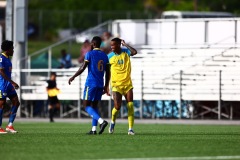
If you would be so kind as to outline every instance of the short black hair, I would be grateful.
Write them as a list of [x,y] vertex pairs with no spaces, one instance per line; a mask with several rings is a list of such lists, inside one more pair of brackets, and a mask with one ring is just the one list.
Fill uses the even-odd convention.
[[1,49],[4,51],[7,51],[13,48],[13,41],[5,40],[4,40],[1,45]]
[[121,44],[121,41],[123,41],[119,38],[114,38],[110,41],[113,41],[119,44]]
[[50,76],[56,76],[56,72],[52,72],[51,71]]
[[92,38],[92,42],[96,44],[96,47],[99,47],[99,49],[102,42],[102,40],[99,36],[95,36]]

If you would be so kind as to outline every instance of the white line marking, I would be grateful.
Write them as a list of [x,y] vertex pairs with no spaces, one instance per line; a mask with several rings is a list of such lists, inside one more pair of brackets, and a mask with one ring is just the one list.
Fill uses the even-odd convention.
[[[240,155],[236,155],[238,156],[213,156],[197,157],[167,157],[151,158],[126,158],[110,159],[105,159],[108,160],[225,160],[236,159],[240,159]],[[97,159],[100,160],[104,160],[102,159]]]

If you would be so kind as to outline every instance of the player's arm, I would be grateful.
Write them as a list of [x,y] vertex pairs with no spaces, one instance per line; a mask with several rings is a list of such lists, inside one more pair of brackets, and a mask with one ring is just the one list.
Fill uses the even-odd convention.
[[19,85],[10,79],[5,73],[3,68],[0,68],[0,74],[3,78],[11,83],[15,89],[18,89],[19,87]]
[[104,93],[102,94],[106,94],[105,93],[109,96],[110,96],[109,88],[110,74],[110,64],[107,64],[106,67],[105,80]]
[[70,78],[68,82],[70,86],[71,83],[75,78],[76,77],[80,75],[86,68],[89,63],[89,62],[85,60],[83,64],[75,74]]
[[131,45],[126,44],[124,40],[121,41],[123,42],[121,42],[123,46],[127,47],[130,51],[131,52],[131,56],[133,56],[137,54],[137,50],[130,46]]

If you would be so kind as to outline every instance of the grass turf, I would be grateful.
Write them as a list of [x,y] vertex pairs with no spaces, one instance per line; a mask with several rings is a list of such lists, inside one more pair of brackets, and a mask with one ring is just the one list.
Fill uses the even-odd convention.
[[[62,160],[67,159],[71,160],[84,159],[98,159],[121,158],[136,158],[159,157],[184,157],[217,156],[229,156],[240,155],[240,150],[239,146],[240,142],[240,126],[194,125],[172,125],[150,124],[135,124],[135,128],[136,136],[127,136],[127,124],[117,124],[115,128],[115,133],[111,135],[107,133],[107,129],[102,135],[85,135],[91,128],[91,124],[75,123],[37,123],[15,122],[15,128],[20,132],[16,134],[12,134],[0,135],[0,155],[6,160],[18,159],[19,160],[44,160],[48,159],[55,160]],[[7,125],[5,122],[3,126]]]

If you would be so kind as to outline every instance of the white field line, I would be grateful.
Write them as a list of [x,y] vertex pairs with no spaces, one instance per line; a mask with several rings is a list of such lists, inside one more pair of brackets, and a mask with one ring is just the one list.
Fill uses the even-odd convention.
[[[167,157],[151,158],[127,158],[111,159],[105,159],[108,160],[227,160],[236,159],[240,160],[240,155],[236,155],[238,156],[213,156],[197,157]],[[97,159],[100,160],[104,160],[102,159]]]

